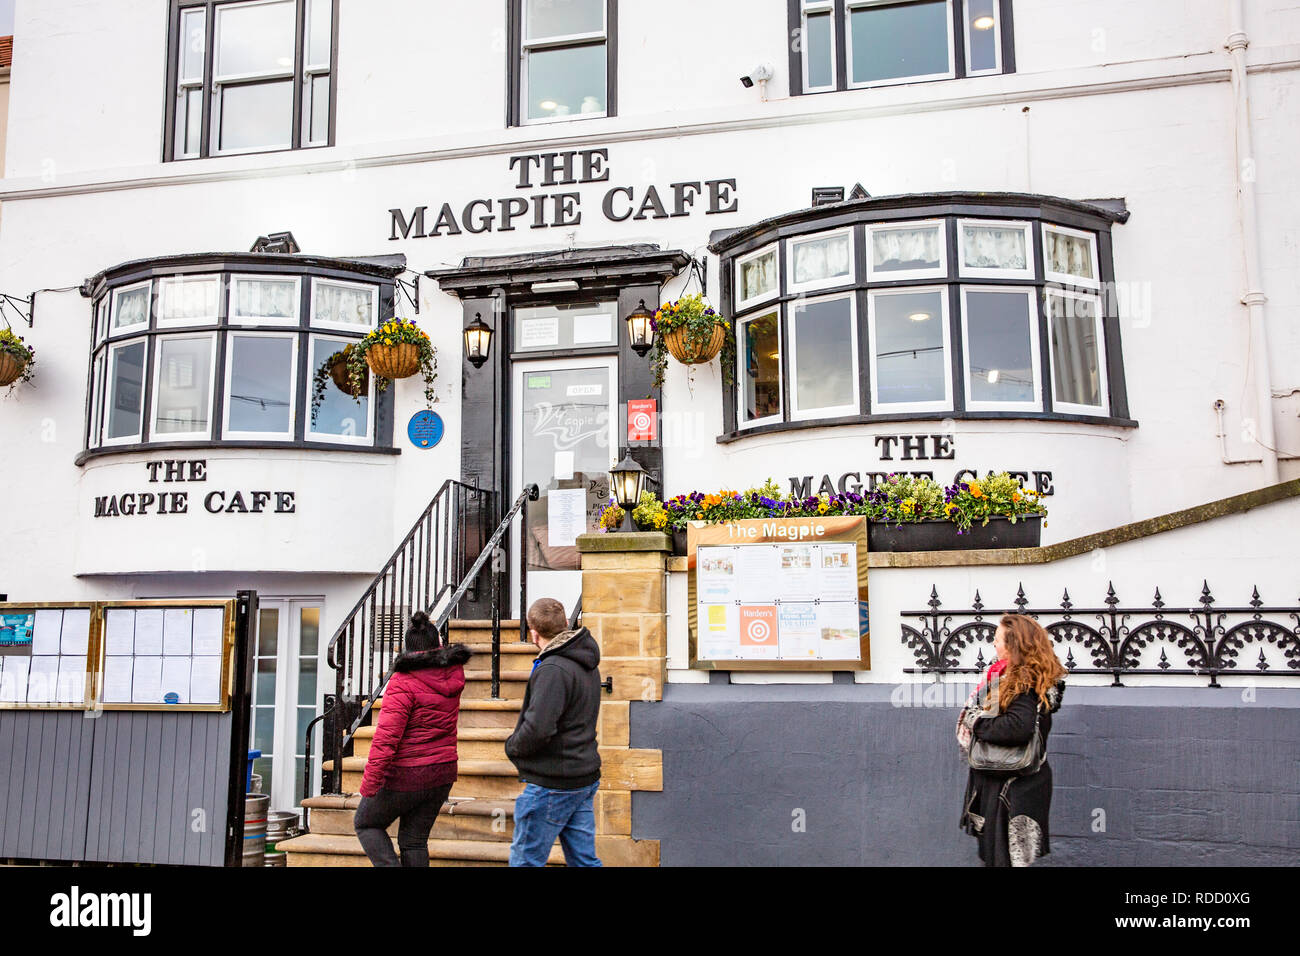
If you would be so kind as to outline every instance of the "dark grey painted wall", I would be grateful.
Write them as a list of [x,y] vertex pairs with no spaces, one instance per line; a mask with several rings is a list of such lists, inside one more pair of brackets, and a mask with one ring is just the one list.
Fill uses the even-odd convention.
[[[660,840],[662,865],[979,865],[974,840],[957,827],[967,771],[954,741],[955,718],[969,686],[936,706],[894,706],[894,685],[669,685],[662,702],[631,704],[631,745],[663,750],[664,792],[633,794],[633,837]],[[1048,742],[1054,789],[1050,828],[1052,853],[1037,865],[1294,865],[1300,861],[1300,689],[1259,689],[1248,703],[1239,689],[1070,687]],[[794,832],[795,810],[803,810],[806,832]],[[1105,830],[1094,833],[1098,810],[1104,812]]]
[[230,759],[231,713],[104,712],[93,718],[80,712],[0,711],[0,857],[70,861],[139,862],[221,866],[224,861]]

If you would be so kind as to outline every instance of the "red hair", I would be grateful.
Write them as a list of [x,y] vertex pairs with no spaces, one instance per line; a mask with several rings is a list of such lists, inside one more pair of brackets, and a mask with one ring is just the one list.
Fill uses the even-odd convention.
[[1067,672],[1057,656],[1051,638],[1043,627],[1032,617],[1020,614],[1006,614],[998,621],[1004,632],[1004,642],[1007,653],[1007,667],[999,682],[999,706],[1002,711],[1021,693],[1034,692],[1044,706],[1048,706],[1047,693]]

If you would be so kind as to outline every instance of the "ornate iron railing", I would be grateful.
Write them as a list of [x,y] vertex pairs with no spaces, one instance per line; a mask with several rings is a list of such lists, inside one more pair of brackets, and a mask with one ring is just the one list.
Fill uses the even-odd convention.
[[[983,644],[991,647],[999,618],[1008,611],[1036,617],[1066,655],[1061,660],[1071,673],[1111,675],[1113,686],[1121,686],[1124,675],[1192,675],[1209,677],[1209,686],[1218,688],[1220,675],[1251,673],[1300,678],[1300,606],[1265,606],[1256,586],[1247,607],[1217,606],[1206,581],[1196,607],[1167,607],[1158,588],[1149,607],[1123,607],[1111,582],[1102,607],[1075,607],[1066,588],[1058,607],[1032,608],[1021,584],[1012,607],[1005,610],[986,608],[977,589],[970,608],[945,609],[933,585],[927,610],[903,611],[902,641],[914,654],[918,666],[904,669],[908,673],[979,673],[987,666]],[[1249,669],[1238,660],[1248,648],[1260,651]],[[1074,656],[1075,645],[1088,659],[1087,664]],[[919,627],[908,625],[907,618],[917,620]]]

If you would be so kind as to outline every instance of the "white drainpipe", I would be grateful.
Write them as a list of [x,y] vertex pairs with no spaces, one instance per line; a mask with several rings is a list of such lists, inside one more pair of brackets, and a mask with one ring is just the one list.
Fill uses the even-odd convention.
[[1231,29],[1225,44],[1230,55],[1236,126],[1237,182],[1238,211],[1245,271],[1246,290],[1241,299],[1249,313],[1251,369],[1254,379],[1258,420],[1255,439],[1261,449],[1264,485],[1276,484],[1279,480],[1277,447],[1273,420],[1272,395],[1264,306],[1267,300],[1260,279],[1258,226],[1255,183],[1256,171],[1251,133],[1245,50],[1249,42],[1244,26],[1244,0],[1228,0]]

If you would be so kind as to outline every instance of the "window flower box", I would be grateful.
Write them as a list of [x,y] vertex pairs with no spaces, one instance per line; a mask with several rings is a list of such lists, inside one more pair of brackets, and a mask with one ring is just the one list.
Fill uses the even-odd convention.
[[909,552],[1018,548],[1039,547],[1041,540],[1042,516],[1019,516],[1014,523],[1007,517],[998,516],[990,517],[988,524],[973,524],[969,530],[962,532],[954,522],[946,519],[931,519],[895,525],[887,522],[868,521],[868,547],[871,552]]

